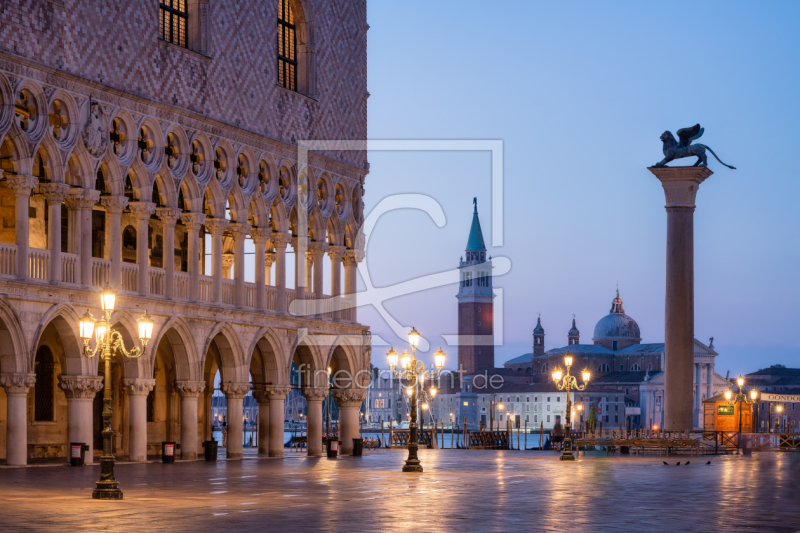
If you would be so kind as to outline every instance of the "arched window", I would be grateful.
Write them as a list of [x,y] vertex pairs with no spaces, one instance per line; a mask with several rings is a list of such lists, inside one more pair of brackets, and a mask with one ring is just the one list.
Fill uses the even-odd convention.
[[293,91],[297,91],[297,36],[293,11],[289,0],[279,0],[277,25],[278,33],[278,81],[280,86]]
[[54,421],[53,396],[54,364],[52,352],[47,346],[42,346],[37,350],[35,362],[35,372],[36,378],[34,396],[34,421]]
[[186,0],[160,0],[159,23],[160,35],[163,40],[183,47],[187,47],[187,21],[188,17],[187,4]]
[[598,371],[598,372],[602,373],[606,372],[610,372],[610,368],[608,364],[604,363],[603,363],[599,366]]
[[641,371],[641,369],[640,365],[636,364],[633,364],[631,367],[631,371]]

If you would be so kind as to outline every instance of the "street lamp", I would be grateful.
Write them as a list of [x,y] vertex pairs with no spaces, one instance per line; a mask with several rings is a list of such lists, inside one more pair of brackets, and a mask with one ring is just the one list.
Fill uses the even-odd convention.
[[570,375],[570,369],[574,359],[568,353],[565,357],[566,373],[562,378],[562,373],[560,369],[553,371],[552,376],[558,390],[566,390],[567,400],[566,412],[565,437],[561,460],[571,461],[575,460],[571,449],[572,443],[570,433],[570,420],[571,408],[570,389],[573,388],[580,391],[585,390],[590,378],[590,372],[585,369],[582,373],[584,384],[578,385],[576,378]]
[[[399,379],[411,381],[413,385],[408,387],[406,391],[411,400],[409,425],[410,435],[408,447],[408,457],[402,469],[403,472],[419,472],[423,471],[418,455],[417,405],[419,399],[423,409],[427,409],[429,398],[423,386],[426,378],[433,380],[439,377],[444,366],[445,354],[440,348],[434,355],[434,369],[427,371],[423,362],[417,360],[415,355],[420,336],[413,326],[411,331],[408,335],[408,341],[412,348],[410,356],[406,349],[400,357],[401,368],[397,371],[397,355],[393,348],[387,355],[388,362],[393,376]],[[432,387],[431,397],[435,396],[436,392]]]
[[330,432],[330,415],[331,393],[331,367],[327,367],[327,385],[326,410],[326,442],[328,446],[328,450],[330,450],[330,439],[331,441]]
[[[756,403],[758,396],[758,391],[755,389],[751,389],[749,398],[743,391],[743,387],[745,382],[744,378],[740,376],[737,380],[738,392],[734,395],[731,390],[726,390],[724,395],[729,405],[733,405],[739,403],[738,437],[737,440],[737,455],[739,450],[739,441],[741,440],[742,422],[742,402],[751,406]],[[751,414],[751,430],[753,425],[752,412]]]
[[[141,350],[136,346],[127,352],[121,333],[110,329],[110,317],[114,309],[116,294],[107,284],[100,294],[101,306],[104,316],[96,322],[88,310],[79,321],[79,332],[84,345],[83,355],[88,358],[93,358],[97,353],[104,362],[104,383],[102,416],[103,420],[103,452],[101,456],[101,474],[92,493],[93,499],[122,499],[123,495],[114,476],[114,459],[111,446],[113,431],[111,427],[112,409],[111,357],[118,351],[128,358],[137,358],[144,355],[147,344],[151,337],[154,322],[146,312],[138,321],[138,331],[142,346]],[[89,344],[94,330],[96,340],[94,351]]]

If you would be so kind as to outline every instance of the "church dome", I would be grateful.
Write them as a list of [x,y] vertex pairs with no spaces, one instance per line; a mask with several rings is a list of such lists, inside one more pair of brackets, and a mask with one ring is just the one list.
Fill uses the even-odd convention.
[[575,318],[573,318],[572,325],[572,326],[568,333],[568,336],[573,337],[581,335],[578,329],[577,330]]
[[593,338],[594,342],[601,341],[632,341],[632,343],[637,343],[641,341],[639,326],[634,319],[624,313],[622,301],[617,290],[617,296],[613,301],[610,313],[599,321],[595,327]]

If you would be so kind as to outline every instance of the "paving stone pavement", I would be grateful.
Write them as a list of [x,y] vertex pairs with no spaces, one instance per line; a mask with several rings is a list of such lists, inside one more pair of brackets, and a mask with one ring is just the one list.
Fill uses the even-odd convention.
[[129,464],[117,465],[116,472],[126,499],[119,502],[92,501],[90,493],[100,468],[57,466],[0,469],[0,532],[52,531],[182,531],[201,532],[234,531],[416,531],[571,531],[673,531],[688,532],[727,531],[800,532],[800,454],[776,453],[703,458],[669,457],[669,467],[661,463],[666,458],[586,455],[571,465],[558,461],[555,452],[420,450],[424,474],[405,474],[399,471],[406,454],[401,450],[368,451],[364,457],[257,459],[238,461]]

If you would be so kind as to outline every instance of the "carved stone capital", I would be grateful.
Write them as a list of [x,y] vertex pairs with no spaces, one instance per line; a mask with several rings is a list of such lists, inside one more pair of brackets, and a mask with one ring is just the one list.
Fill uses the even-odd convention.
[[233,265],[234,261],[234,254],[232,253],[226,253],[222,255],[222,266],[225,268],[229,268]]
[[365,255],[364,251],[360,250],[348,249],[344,255],[343,261],[345,265],[355,265],[360,262],[364,259]]
[[221,389],[228,399],[242,399],[247,393],[250,389],[250,383],[245,383],[230,382],[221,384]]
[[291,239],[291,244],[297,254],[298,248],[302,247],[307,249],[309,244],[308,237],[296,237],[292,236]]
[[269,393],[265,390],[253,390],[253,395],[259,405],[260,406],[269,404]]
[[132,213],[136,216],[137,220],[149,220],[150,216],[155,213],[156,208],[156,204],[151,202],[135,201],[137,202],[129,202],[128,207]]
[[24,395],[28,393],[29,389],[35,385],[36,378],[35,374],[11,373],[6,374],[0,374],[0,384],[5,390],[6,394],[11,395]]
[[206,389],[206,383],[203,381],[176,381],[174,385],[177,392],[183,398],[199,397]]
[[173,225],[177,222],[177,219],[181,217],[182,213],[181,209],[177,208],[167,207],[157,207],[156,210],[156,214],[159,218],[164,224]]
[[366,397],[366,391],[362,389],[333,389],[332,394],[339,407],[359,407]]
[[341,260],[345,254],[347,249],[343,246],[329,246],[328,253],[332,260]]
[[254,227],[249,231],[254,243],[258,244],[262,243],[265,244],[271,237],[272,233],[269,228],[262,228]]
[[224,230],[228,228],[230,221],[226,219],[214,218],[207,218],[205,222],[206,229],[214,236],[223,234]]
[[100,198],[100,204],[104,206],[108,214],[113,214],[120,215],[125,208],[127,207],[128,203],[127,197],[123,196],[108,196]]
[[315,259],[322,256],[328,249],[328,243],[315,241],[308,244],[308,253],[312,255]]
[[202,225],[206,223],[206,215],[202,213],[189,212],[187,213],[182,213],[180,216],[181,220],[186,227],[191,230],[199,230]]
[[251,227],[249,224],[237,223],[229,223],[228,230],[232,233],[235,240],[243,239],[249,234]]
[[36,177],[23,175],[11,175],[6,178],[6,185],[14,191],[16,195],[22,195],[29,196],[32,189],[36,187],[38,183],[38,179]]
[[80,188],[76,191],[73,189],[65,199],[65,205],[70,209],[78,211],[81,210],[90,209],[97,203],[98,199],[90,196],[86,196]]
[[122,380],[122,389],[130,396],[147,396],[151,390],[152,391],[156,383],[156,379],[138,378],[127,378]]
[[304,387],[302,390],[302,395],[306,398],[307,402],[319,401],[320,403],[327,395],[329,389],[318,387],[319,388],[309,387]]
[[39,192],[44,195],[48,203],[56,203],[60,204],[69,193],[70,189],[69,185],[61,183],[41,183],[39,186]]
[[694,208],[696,195],[700,184],[714,173],[706,167],[650,167],[649,169],[660,181],[664,189],[666,202],[666,208],[681,207]]
[[269,252],[265,254],[265,266],[269,269],[273,263],[274,265],[274,263],[276,259],[276,254],[273,252]]
[[58,378],[59,382],[58,386],[65,394],[66,398],[74,398],[93,399],[97,393],[104,388],[103,376],[74,376],[61,374]]
[[284,400],[286,396],[289,392],[291,388],[287,386],[266,386],[265,390],[269,396],[270,400]]
[[270,238],[275,248],[281,248],[285,249],[292,240],[291,235],[287,233],[277,232],[273,232]]

